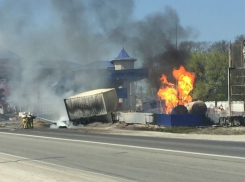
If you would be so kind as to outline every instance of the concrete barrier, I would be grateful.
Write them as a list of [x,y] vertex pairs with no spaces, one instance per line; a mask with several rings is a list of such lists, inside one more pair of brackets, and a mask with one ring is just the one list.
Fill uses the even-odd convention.
[[130,123],[128,124],[133,123],[131,124],[135,123],[144,124],[150,123],[153,123],[153,114],[151,113],[144,113],[128,112],[127,113],[121,112],[117,112],[117,119],[120,121],[124,121],[126,123]]

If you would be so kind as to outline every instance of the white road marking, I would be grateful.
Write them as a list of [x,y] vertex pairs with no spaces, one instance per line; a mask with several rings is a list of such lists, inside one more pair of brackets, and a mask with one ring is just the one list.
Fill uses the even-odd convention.
[[82,140],[69,139],[50,137],[33,135],[19,134],[14,133],[0,132],[0,134],[13,135],[28,137],[34,138],[38,138],[56,140],[73,142],[86,143],[103,145],[112,146],[123,147],[137,149],[141,149],[157,151],[167,152],[185,154],[198,155],[203,156],[214,157],[227,158],[232,159],[236,159],[245,160],[245,157],[232,156],[226,155],[212,154],[204,153],[192,152],[177,150],[165,149],[157,148],[145,147],[128,145],[120,144],[106,143],[102,142],[98,142]]
[[[27,158],[19,156],[6,153],[0,152],[0,154],[8,156],[17,158],[25,160],[33,161],[43,164],[45,164],[58,167],[64,168],[72,170],[74,170],[74,169],[75,168],[72,168],[60,165],[47,162],[41,161],[37,159]],[[122,180],[126,182],[126,181],[129,182],[137,182],[135,181],[134,181],[123,178],[118,177],[105,174],[93,172],[80,169],[75,169],[75,170],[76,170],[80,172],[88,173],[93,175],[97,175],[105,177],[114,179],[118,180]],[[78,175],[80,174],[75,174]]]

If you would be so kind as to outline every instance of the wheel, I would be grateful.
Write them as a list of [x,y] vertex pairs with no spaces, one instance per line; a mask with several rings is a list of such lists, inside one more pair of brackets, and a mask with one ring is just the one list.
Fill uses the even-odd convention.
[[225,123],[224,124],[225,126],[229,126],[230,120],[229,122],[230,118],[228,117],[225,118]]
[[229,118],[229,126],[234,126],[234,117],[232,116],[230,117]]
[[224,119],[225,118],[221,117],[219,119],[219,124],[220,126],[224,126]]

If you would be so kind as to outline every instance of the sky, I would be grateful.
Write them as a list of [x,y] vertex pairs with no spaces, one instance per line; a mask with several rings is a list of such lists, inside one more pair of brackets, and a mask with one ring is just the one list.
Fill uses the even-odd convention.
[[141,19],[147,15],[155,12],[159,12],[163,11],[165,6],[169,6],[176,10],[178,15],[180,19],[180,23],[185,27],[189,26],[195,29],[198,33],[198,37],[196,37],[195,41],[211,41],[211,42],[223,40],[229,40],[233,41],[236,36],[245,34],[244,10],[245,6],[245,0],[135,0],[135,18]]
[[36,60],[43,60],[47,59],[56,60],[69,60],[73,62],[81,62],[86,63],[97,60],[106,60],[114,58],[118,55],[121,50],[124,46],[129,54],[141,60],[148,60],[156,57],[166,49],[169,43],[175,44],[176,38],[175,31],[176,24],[175,20],[178,19],[178,42],[185,41],[203,41],[214,42],[223,40],[228,41],[234,41],[234,37],[244,34],[245,26],[243,15],[243,10],[245,6],[245,0],[17,0],[0,0],[0,46],[13,52],[25,59]]

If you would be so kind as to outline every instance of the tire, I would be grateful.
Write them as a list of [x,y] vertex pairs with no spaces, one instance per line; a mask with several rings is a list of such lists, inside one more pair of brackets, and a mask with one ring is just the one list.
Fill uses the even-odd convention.
[[219,124],[220,126],[224,126],[224,119],[225,118],[221,117],[219,119]]

